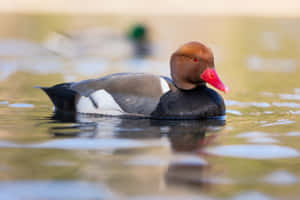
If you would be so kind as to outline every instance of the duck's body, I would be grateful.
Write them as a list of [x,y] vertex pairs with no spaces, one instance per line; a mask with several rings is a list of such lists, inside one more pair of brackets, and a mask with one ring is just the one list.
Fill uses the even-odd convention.
[[[74,83],[70,83],[59,85],[49,88],[44,88],[44,89],[50,97],[56,106],[56,108],[63,111],[67,111],[91,114],[114,115],[134,115],[149,116],[152,111],[154,110],[158,103],[160,98],[163,94],[171,89],[175,89],[171,82],[162,77],[149,74],[133,73],[120,73],[110,75],[97,79],[92,79]],[[73,101],[72,106],[69,106],[69,99],[62,96],[68,93],[74,96],[72,100]],[[64,101],[65,98],[65,103],[61,103],[57,105],[59,101]],[[59,91],[62,95],[58,96]]]
[[[136,117],[159,119],[199,119],[216,117],[225,115],[225,106],[222,97],[215,91],[206,86],[206,81],[214,85],[219,89],[224,91],[228,90],[219,79],[214,70],[207,67],[203,69],[198,70],[198,63],[190,63],[191,66],[185,65],[179,69],[176,62],[180,63],[186,59],[191,59],[188,57],[181,58],[181,54],[177,57],[176,53],[181,52],[180,49],[172,55],[171,66],[172,77],[174,82],[169,78],[150,74],[136,73],[122,73],[109,75],[98,79],[92,79],[74,83],[64,83],[48,88],[41,88],[49,95],[57,110],[66,112],[92,114],[115,116]],[[196,62],[194,58],[193,62]]]
[[57,110],[67,112],[75,112],[87,114],[94,114],[116,116],[154,118],[158,119],[161,118],[172,119],[183,118],[188,119],[205,118],[224,115],[225,111],[224,103],[220,95],[213,90],[208,88],[204,85],[189,91],[184,91],[178,90],[168,78],[149,74],[133,73],[123,73],[119,74],[114,74],[98,79],[92,79],[74,83],[64,83],[48,88],[41,88],[49,95]]

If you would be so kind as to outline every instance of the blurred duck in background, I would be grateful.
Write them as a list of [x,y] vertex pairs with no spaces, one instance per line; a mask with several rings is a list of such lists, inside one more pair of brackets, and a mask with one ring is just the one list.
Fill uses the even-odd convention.
[[78,30],[66,33],[52,32],[48,37],[45,42],[45,46],[50,50],[59,55],[65,57],[99,57],[107,59],[123,59],[133,57],[144,57],[150,55],[151,51],[151,47],[149,39],[148,28],[143,24],[135,24],[128,29],[130,30],[125,33],[121,31],[112,28],[102,27],[91,28],[83,30]]

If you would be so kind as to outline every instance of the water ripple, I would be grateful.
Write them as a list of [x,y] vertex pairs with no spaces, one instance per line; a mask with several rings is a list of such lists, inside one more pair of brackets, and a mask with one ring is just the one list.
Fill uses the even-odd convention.
[[232,198],[232,200],[272,200],[272,198],[262,193],[254,191],[252,191],[248,192],[242,193]]
[[226,114],[231,114],[240,116],[243,114],[239,111],[235,110],[226,110]]
[[298,111],[289,111],[290,114],[296,115],[300,115],[300,110],[296,110]]
[[167,161],[162,159],[158,157],[152,156],[138,156],[126,162],[127,165],[144,166],[167,166]]
[[189,166],[203,166],[208,164],[208,162],[202,158],[198,156],[194,155],[187,155],[181,154],[183,155],[177,155],[172,159],[171,164],[172,165]]
[[272,105],[278,107],[283,107],[296,108],[300,108],[300,104],[296,103],[288,102],[273,102]]
[[276,145],[262,145],[254,144],[244,145],[240,144],[242,145],[227,145],[208,148],[207,147],[206,152],[212,154],[220,156],[233,157],[239,158],[258,159],[271,159],[288,158],[299,157],[300,153],[295,149],[289,147]]
[[257,138],[252,138],[248,140],[248,142],[253,143],[276,143],[280,142],[276,139],[269,137],[259,137]]
[[280,125],[286,125],[295,123],[296,122],[291,120],[285,119],[280,119],[275,122],[264,124],[260,126],[265,127]]
[[289,132],[288,131],[287,136],[300,136],[300,132],[294,131],[296,132]]
[[298,94],[280,94],[279,93],[280,99],[289,100],[300,100],[300,95]]
[[269,183],[269,184],[280,185],[286,185],[295,184],[299,182],[299,180],[296,176],[292,174],[287,171],[275,171],[268,175],[263,178],[263,181]]
[[76,150],[109,150],[122,149],[139,148],[157,146],[162,146],[167,145],[163,141],[159,140],[159,141],[156,140],[144,142],[131,139],[127,139],[105,138],[91,138],[93,139],[87,138],[72,138],[70,139],[59,139],[37,144],[18,144],[4,141],[0,141],[0,147],[5,148],[28,148],[49,149],[53,149]]
[[146,196],[138,196],[130,198],[128,199],[131,200],[188,200],[216,200],[216,198],[208,197],[210,196],[198,195],[193,196],[189,195],[178,195],[178,193],[175,197],[175,195],[169,196],[158,195]]
[[20,108],[31,108],[35,106],[33,104],[21,103],[16,103],[14,104],[9,104],[9,107]]
[[58,181],[53,180],[49,181],[0,181],[0,196],[1,200],[10,200],[33,199],[45,199],[49,200],[66,199],[74,199],[78,200],[91,199],[111,199],[112,193],[105,185],[97,183],[91,183],[79,181]]
[[272,106],[268,103],[264,102],[241,102],[233,100],[226,100],[225,102],[226,106],[232,106],[247,107],[251,106],[256,107],[264,108]]
[[252,138],[261,137],[265,137],[269,136],[269,134],[264,132],[258,132],[254,131],[252,132],[248,132],[242,133],[237,135],[236,137],[243,138]]
[[[245,107],[249,107],[254,106],[252,107],[267,108],[272,106],[279,107],[298,108],[300,108],[300,104],[299,103],[291,102],[275,102],[271,103],[263,102],[241,102],[234,100],[226,100],[225,102],[226,106],[234,106]],[[239,111],[231,110],[227,110],[227,113],[238,115],[242,114]],[[270,114],[273,112],[271,111],[266,111],[265,115],[266,114]]]
[[247,133],[242,133],[236,136],[236,137],[243,138],[247,138],[248,140],[248,142],[253,143],[275,143],[279,142],[279,141],[271,137],[270,137],[268,133],[260,132],[245,132]]

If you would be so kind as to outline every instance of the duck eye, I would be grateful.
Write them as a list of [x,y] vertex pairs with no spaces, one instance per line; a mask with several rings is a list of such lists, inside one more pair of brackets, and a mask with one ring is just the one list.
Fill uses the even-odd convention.
[[195,62],[198,62],[198,59],[197,58],[193,58],[194,63]]

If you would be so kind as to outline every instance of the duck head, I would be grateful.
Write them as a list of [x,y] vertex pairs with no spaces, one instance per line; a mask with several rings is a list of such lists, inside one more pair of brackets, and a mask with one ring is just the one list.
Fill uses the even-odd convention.
[[129,38],[135,41],[140,41],[147,40],[148,36],[148,30],[146,26],[147,25],[141,24],[135,24],[135,25],[131,27],[128,33]]
[[203,44],[198,42],[190,42],[181,46],[177,51],[172,54],[170,62],[171,70],[171,75],[174,82],[177,88],[185,90],[193,89],[200,85],[205,84],[206,82],[210,84],[216,88],[226,93],[230,90],[224,85],[218,76],[215,69],[214,60],[213,54],[211,50]]

